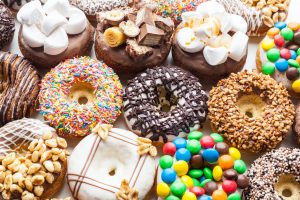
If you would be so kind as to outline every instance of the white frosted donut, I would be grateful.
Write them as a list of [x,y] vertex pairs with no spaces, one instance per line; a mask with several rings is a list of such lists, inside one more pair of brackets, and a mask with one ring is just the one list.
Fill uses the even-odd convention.
[[154,158],[147,154],[140,156],[137,151],[138,147],[137,136],[132,132],[116,128],[112,128],[109,133],[106,139],[102,141],[101,137],[96,134],[92,134],[84,138],[75,148],[70,156],[68,168],[67,178],[70,189],[75,199],[84,200],[88,200],[103,199],[107,200],[116,199],[116,193],[120,190],[121,182],[126,179],[129,183],[129,188],[138,190],[138,199],[144,199],[152,187],[155,179],[156,163]]

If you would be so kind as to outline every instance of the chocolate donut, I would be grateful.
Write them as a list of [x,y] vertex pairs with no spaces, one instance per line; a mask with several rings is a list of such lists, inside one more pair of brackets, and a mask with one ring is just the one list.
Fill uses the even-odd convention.
[[293,131],[295,135],[297,143],[300,145],[300,104],[297,104],[296,108],[295,123],[294,121]]
[[29,117],[35,110],[36,106],[38,102],[37,97],[40,89],[39,88],[40,78],[35,68],[31,65],[29,61],[15,54],[0,51],[0,126],[1,126],[13,120],[16,120],[25,117]]
[[208,97],[204,90],[203,90],[198,78],[183,70],[176,67],[168,67],[163,66],[149,69],[140,74],[133,79],[129,81],[127,86],[124,90],[123,105],[123,111],[128,127],[134,132],[143,137],[147,137],[153,141],[165,142],[173,140],[177,136],[184,137],[191,131],[199,129],[202,123],[205,121],[207,113],[207,103]]
[[8,8],[6,7],[2,1],[0,1],[0,40],[0,49],[1,49],[11,41],[13,37],[15,29],[15,25],[14,18],[12,14]]
[[250,180],[249,185],[243,192],[243,199],[246,200],[285,200],[293,200],[300,199],[300,150],[295,148],[291,148],[281,147],[281,148],[273,150],[256,159],[249,169],[247,175]]

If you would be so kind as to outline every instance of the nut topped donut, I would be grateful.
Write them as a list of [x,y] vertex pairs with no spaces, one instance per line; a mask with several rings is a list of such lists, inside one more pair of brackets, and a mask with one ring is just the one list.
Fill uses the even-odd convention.
[[101,61],[96,60],[88,57],[80,57],[66,60],[58,65],[45,75],[41,84],[41,91],[39,95],[40,108],[40,112],[44,117],[45,120],[50,121],[50,125],[56,128],[59,135],[67,137],[82,137],[90,134],[93,128],[99,123],[103,123],[110,124],[114,123],[117,118],[121,113],[122,99],[121,91],[122,87],[118,77],[111,68]]
[[293,123],[294,115],[294,107],[289,97],[288,92],[284,86],[278,83],[269,76],[253,72],[244,71],[236,74],[232,74],[226,79],[220,80],[217,85],[210,92],[210,99],[208,103],[209,117],[213,128],[223,135],[228,142],[235,147],[253,152],[257,152],[275,148],[286,136]]
[[179,68],[170,66],[168,67],[162,66],[151,69],[148,69],[144,72],[140,74],[133,79],[129,81],[127,86],[124,90],[124,101],[123,110],[127,125],[134,132],[143,137],[149,138],[153,141],[165,142],[173,140],[177,136],[184,137],[191,131],[199,129],[202,123],[205,121],[207,113],[207,103],[208,97],[197,78],[189,73]]

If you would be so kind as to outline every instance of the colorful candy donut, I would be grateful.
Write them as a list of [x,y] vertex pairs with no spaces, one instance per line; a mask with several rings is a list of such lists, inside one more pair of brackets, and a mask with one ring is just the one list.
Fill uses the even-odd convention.
[[157,193],[160,199],[173,200],[213,200],[222,200],[226,199],[231,200],[241,200],[241,191],[248,186],[249,181],[245,173],[247,170],[246,165],[242,159],[241,161],[241,154],[238,149],[228,146],[224,141],[223,137],[217,133],[213,133],[208,136],[203,136],[202,132],[195,131],[190,133],[188,136],[188,140],[181,138],[177,138],[172,142],[166,143],[163,147],[163,151],[164,155],[160,158],[159,163]]
[[49,120],[51,125],[57,129],[59,135],[68,136],[81,137],[90,134],[92,129],[99,123],[112,124],[121,113],[122,99],[121,90],[122,86],[117,75],[103,62],[87,57],[81,57],[79,58],[69,59],[61,63],[46,74],[41,84],[41,91],[39,96],[40,108],[40,113],[43,115],[45,120]]

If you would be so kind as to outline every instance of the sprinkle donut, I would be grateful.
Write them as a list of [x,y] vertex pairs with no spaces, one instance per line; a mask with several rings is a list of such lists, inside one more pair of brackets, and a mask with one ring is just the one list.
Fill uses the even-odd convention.
[[295,148],[291,148],[281,147],[281,148],[273,150],[256,159],[249,169],[247,174],[250,180],[249,187],[245,189],[243,193],[244,199],[251,200],[258,200],[256,199],[265,200],[295,200],[300,199],[300,150]]
[[190,133],[188,136],[188,140],[181,138],[177,138],[172,142],[166,143],[163,147],[163,151],[164,155],[160,158],[157,178],[158,182],[156,190],[160,200],[161,199],[205,200],[226,200],[240,200],[241,196],[242,190],[248,186],[249,181],[246,175],[247,168],[245,162],[241,158],[241,154],[239,150],[226,144],[222,136],[216,133],[204,136],[202,132],[195,131]]
[[176,67],[166,67],[162,66],[151,69],[147,69],[144,73],[140,74],[133,79],[129,81],[127,86],[124,90],[124,102],[123,111],[128,127],[134,132],[143,137],[149,138],[153,141],[165,142],[170,141],[177,136],[183,137],[191,131],[199,129],[202,123],[205,121],[207,113],[207,103],[208,97],[197,78],[188,72]]
[[275,148],[286,136],[293,123],[294,115],[294,106],[289,98],[288,92],[283,85],[279,84],[269,76],[253,72],[244,71],[239,73],[230,75],[229,78],[221,80],[210,92],[210,99],[208,103],[209,115],[212,127],[225,137],[230,144],[238,148],[254,152],[258,152],[263,150]]
[[69,59],[61,63],[46,74],[41,84],[41,91],[39,95],[40,108],[40,112],[44,117],[45,120],[49,120],[51,125],[57,129],[59,135],[74,137],[81,137],[90,134],[92,129],[99,123],[112,124],[121,113],[122,99],[121,91],[122,86],[117,75],[114,73],[112,69],[102,62],[88,57],[81,57],[79,58]]

